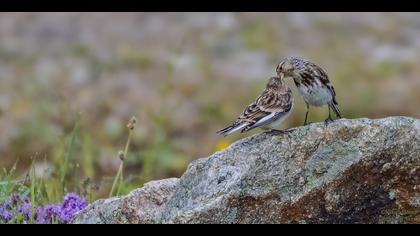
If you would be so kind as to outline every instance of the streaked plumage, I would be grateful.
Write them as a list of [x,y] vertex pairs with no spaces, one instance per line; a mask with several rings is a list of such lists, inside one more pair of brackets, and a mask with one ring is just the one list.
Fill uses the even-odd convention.
[[330,108],[333,110],[337,117],[341,118],[341,113],[338,107],[338,104],[336,100],[336,93],[334,88],[330,81],[326,72],[322,68],[315,64],[304,59],[295,57],[289,57],[280,62],[276,69],[278,76],[282,78],[285,77],[292,77],[296,85],[306,104],[306,112],[304,125],[306,125],[309,111],[309,106],[321,106],[328,105],[329,111],[329,115],[325,122],[328,123],[332,121],[330,110]]
[[291,89],[278,77],[272,77],[268,82],[266,88],[260,96],[244,110],[242,114],[229,126],[216,132],[216,133],[227,135],[237,131],[245,132],[258,127],[265,129],[274,129],[291,113],[293,106],[293,98]]

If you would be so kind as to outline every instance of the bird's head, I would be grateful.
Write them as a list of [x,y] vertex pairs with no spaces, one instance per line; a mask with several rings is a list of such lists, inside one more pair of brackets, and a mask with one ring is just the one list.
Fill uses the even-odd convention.
[[281,78],[277,77],[271,77],[268,82],[267,85],[267,89],[275,89],[275,90],[279,88],[283,85],[282,80]]
[[281,78],[288,77],[286,76],[291,76],[295,68],[293,62],[290,58],[286,58],[280,62],[276,69],[277,75]]

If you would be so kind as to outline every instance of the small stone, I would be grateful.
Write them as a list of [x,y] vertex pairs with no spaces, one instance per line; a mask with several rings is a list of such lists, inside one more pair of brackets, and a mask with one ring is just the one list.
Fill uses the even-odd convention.
[[396,196],[396,195],[395,191],[392,190],[388,193],[389,199],[394,200]]
[[391,163],[387,163],[383,165],[381,172],[385,172],[388,171],[391,167]]
[[305,178],[302,176],[299,178],[299,185],[304,185],[306,182]]

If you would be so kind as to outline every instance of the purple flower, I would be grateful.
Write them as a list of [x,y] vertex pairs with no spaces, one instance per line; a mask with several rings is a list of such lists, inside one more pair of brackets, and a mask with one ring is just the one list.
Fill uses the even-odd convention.
[[4,206],[6,209],[12,207],[12,199],[11,198],[7,199],[4,203]]
[[37,220],[37,224],[46,224],[55,222],[62,223],[70,223],[74,216],[77,212],[83,209],[87,206],[87,202],[85,200],[74,193],[68,193],[64,198],[62,204],[51,204],[44,207],[43,211],[38,215]]
[[22,214],[25,217],[29,219],[33,218],[32,217],[32,207],[30,202],[25,200],[22,204],[18,206],[18,212]]
[[79,211],[83,209],[87,206],[87,204],[86,200],[85,200],[74,193],[68,193],[65,197],[60,209],[61,211],[60,217],[64,222],[69,223],[70,223],[75,214]]
[[11,211],[13,207],[12,204],[13,202],[11,198],[9,198],[2,204],[0,204],[0,223],[5,223],[9,222],[12,218],[12,216]]
[[74,193],[68,193],[64,198],[62,204],[49,204],[44,207],[38,206],[35,207],[34,217],[32,211],[32,205],[30,199],[26,197],[23,199],[17,195],[13,195],[2,204],[0,204],[0,223],[7,223],[14,219],[16,215],[20,214],[23,218],[21,223],[27,224],[25,223],[32,222],[35,220],[37,224],[64,223],[70,223],[75,214],[79,211],[83,209],[87,206],[87,202],[81,197]]
[[11,220],[12,218],[12,216],[10,212],[11,211],[5,210],[4,209],[1,215],[2,221],[5,223]]
[[10,202],[11,200],[12,204],[16,204],[15,205],[21,201],[21,199],[19,195],[12,195],[10,199]]
[[45,224],[50,223],[49,220],[48,221],[44,215],[44,210],[43,208],[38,206],[35,211],[35,215],[36,223],[39,224]]
[[59,219],[60,211],[60,205],[55,204],[51,204],[44,207],[44,209],[40,208],[39,208],[37,216],[37,223],[40,224],[46,224],[51,223],[56,220]]

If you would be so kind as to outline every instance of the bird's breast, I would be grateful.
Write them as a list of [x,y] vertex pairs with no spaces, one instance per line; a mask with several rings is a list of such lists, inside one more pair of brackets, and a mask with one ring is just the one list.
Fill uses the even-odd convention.
[[331,93],[327,87],[317,83],[312,84],[308,86],[303,84],[298,85],[298,89],[302,96],[305,101],[306,102],[313,106],[322,106],[326,104],[330,103],[333,98],[331,94]]

